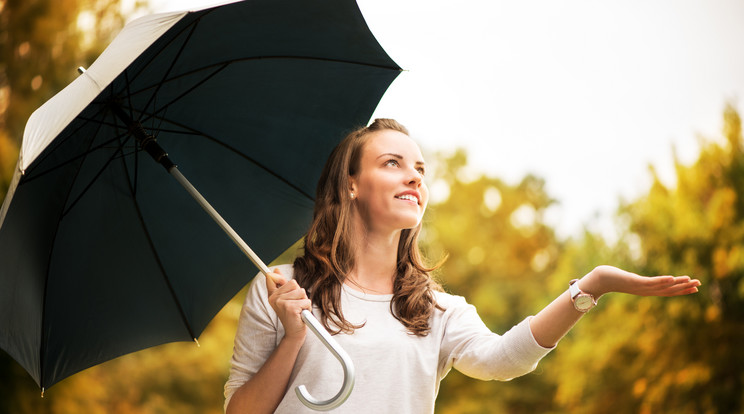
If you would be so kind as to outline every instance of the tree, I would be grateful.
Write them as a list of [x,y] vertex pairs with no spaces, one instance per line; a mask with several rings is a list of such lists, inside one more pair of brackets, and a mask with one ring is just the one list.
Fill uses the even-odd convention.
[[[7,171],[15,166],[15,161],[26,121],[33,111],[65,86],[77,76],[76,67],[90,65],[124,24],[125,16],[117,0],[7,0],[0,2],[0,184],[0,199],[4,197],[8,182]],[[144,2],[137,0],[134,5],[135,10],[143,7]]]
[[431,205],[426,241],[431,252],[447,251],[451,256],[440,272],[446,288],[475,304],[486,323],[496,332],[502,332],[525,315],[535,313],[563,290],[569,277],[582,275],[600,264],[612,264],[642,274],[688,274],[701,280],[701,291],[696,295],[673,298],[645,298],[628,295],[610,294],[600,298],[600,306],[585,317],[538,366],[538,372],[504,383],[479,382],[451,372],[442,384],[437,413],[543,412],[601,413],[608,412],[640,412],[720,413],[741,412],[744,408],[744,361],[738,348],[744,341],[744,152],[740,117],[730,104],[724,111],[723,140],[702,140],[699,158],[690,165],[676,164],[676,185],[665,185],[655,176],[648,193],[619,207],[620,241],[613,244],[588,231],[577,238],[558,242],[540,217],[550,202],[539,179],[528,176],[517,186],[509,186],[499,180],[481,176],[474,180],[459,180],[467,160],[461,152],[445,160],[444,174],[433,181],[443,180],[450,193],[448,200]]
[[[117,0],[0,0],[0,200],[4,199],[15,166],[24,126],[32,111],[65,86],[75,77],[77,66],[89,66],[123,25],[125,17]],[[0,412],[43,412],[45,406],[39,398],[39,391],[29,376],[4,352],[0,352]],[[142,2],[137,1],[132,10],[142,7]]]
[[[546,193],[543,180],[529,174],[516,185],[510,185],[498,179],[480,175],[472,181],[464,177],[467,158],[462,150],[449,157],[437,157],[438,173],[430,183],[434,197],[438,191],[450,192],[446,200],[431,205],[427,213],[424,238],[430,257],[445,252],[450,255],[438,274],[447,291],[464,297],[477,308],[480,316],[493,331],[503,333],[529,315],[539,310],[538,304],[548,304],[550,294],[543,285],[554,268],[561,249],[552,230],[544,221],[544,212],[554,202]],[[454,371],[443,381],[437,404],[437,413],[545,412],[552,402],[544,397],[553,393],[555,386],[546,381],[544,376],[531,375],[503,383],[484,382],[466,377]]]
[[[558,385],[556,403],[562,410],[579,413],[604,413],[610,405],[613,412],[732,413],[744,410],[744,360],[740,355],[740,345],[744,340],[744,185],[744,157],[740,117],[730,104],[724,111],[724,139],[701,141],[702,148],[698,160],[691,165],[676,164],[676,185],[667,187],[656,178],[647,194],[620,207],[621,219],[628,223],[624,245],[619,245],[609,255],[621,258],[627,268],[642,274],[688,274],[701,280],[702,286],[698,295],[676,298],[640,298],[623,295],[610,295],[600,300],[600,307],[585,318],[563,342],[556,353],[551,370]],[[570,263],[590,249],[594,242],[588,239],[584,245],[565,258]]]
[[[667,272],[692,273],[704,283],[702,293],[684,302],[653,303],[652,311],[663,311],[667,317],[658,324],[663,333],[645,353],[655,366],[646,378],[648,385],[643,397],[643,407],[656,412],[658,407],[679,412],[741,412],[744,408],[744,360],[740,356],[740,345],[744,339],[744,155],[742,139],[741,118],[731,104],[724,109],[723,141],[710,140],[704,143],[699,159],[691,167],[678,164],[676,188],[665,187],[657,179],[646,197],[628,205],[624,209],[630,220],[630,231],[638,235],[642,243],[641,267],[648,273]],[[677,356],[673,358],[665,349],[674,349]]]

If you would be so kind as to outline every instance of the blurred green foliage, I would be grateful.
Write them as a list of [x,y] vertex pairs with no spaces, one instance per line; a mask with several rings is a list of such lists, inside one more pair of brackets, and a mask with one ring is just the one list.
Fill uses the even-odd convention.
[[[644,275],[690,275],[701,280],[702,286],[697,295],[672,298],[645,298],[611,293],[600,300],[600,306],[585,317],[540,365],[535,373],[504,383],[487,383],[451,374],[443,382],[437,406],[437,413],[550,413],[661,413],[731,413],[744,411],[744,358],[739,349],[744,339],[744,158],[740,117],[730,104],[724,111],[723,139],[701,139],[700,157],[690,165],[676,164],[676,183],[672,186],[664,185],[656,176],[647,194],[618,208],[618,223],[623,223],[619,240],[610,246],[601,236],[586,231],[581,237],[559,242],[541,220],[542,213],[550,203],[540,181],[530,176],[514,187],[484,176],[470,182],[450,182],[450,198],[441,205],[433,206],[428,245],[451,253],[452,257],[442,270],[442,278],[449,291],[466,296],[478,309],[488,326],[500,333],[526,315],[534,313],[567,288],[567,281],[601,264],[612,264]],[[538,212],[527,233],[513,217],[525,203]],[[498,210],[484,209],[482,201],[493,187],[503,196]],[[458,153],[447,163],[456,170],[444,173],[453,178],[466,163]],[[473,259],[469,253],[479,245],[488,252]]]
[[[671,187],[656,179],[646,195],[618,207],[619,239],[612,244],[590,231],[568,240],[560,240],[545,220],[546,210],[556,202],[547,193],[544,180],[531,175],[514,184],[483,175],[473,177],[467,170],[467,156],[463,151],[431,157],[435,172],[428,184],[448,195],[429,205],[422,242],[432,261],[450,255],[437,276],[449,292],[467,297],[493,331],[502,332],[540,309],[567,288],[567,281],[601,264],[611,264],[642,274],[689,274],[704,282],[699,294],[680,298],[643,298],[611,294],[602,298],[599,305],[541,362],[535,373],[503,383],[472,380],[454,371],[443,381],[437,404],[437,413],[658,413],[731,413],[744,411],[744,358],[737,349],[744,340],[744,160],[740,117],[730,105],[725,110],[722,138],[701,140],[700,158],[691,165],[677,164],[677,182]],[[0,413],[217,413],[222,411],[222,388],[228,373],[234,335],[244,292],[240,292],[215,318],[200,339],[201,348],[192,343],[169,344],[124,356],[77,374],[48,389],[44,398],[30,376],[4,352],[0,352]],[[116,1],[104,0],[0,0],[0,199],[13,172],[24,123],[32,111],[75,77],[75,67],[89,65],[125,21]],[[289,263],[297,250],[295,245],[274,263]],[[86,28],[80,14],[100,23]]]
[[[0,0],[0,198],[4,197],[10,177],[14,169],[25,124],[32,112],[78,76],[76,69],[80,66],[88,67],[110,42],[122,27],[126,18],[118,0]],[[144,9],[147,0],[132,0],[128,12]]]
[[[545,289],[549,274],[555,267],[562,248],[553,231],[544,221],[544,212],[554,202],[546,193],[543,180],[533,176],[527,176],[514,186],[497,179],[481,175],[474,179],[468,176],[466,154],[461,150],[448,157],[437,156],[434,168],[436,174],[432,179],[431,186],[440,191],[448,188],[449,196],[445,201],[430,206],[426,218],[424,239],[426,249],[433,258],[445,252],[450,256],[439,271],[438,278],[447,291],[464,297],[477,308],[482,319],[493,331],[502,333],[550,301],[551,292]],[[551,406],[551,399],[544,397],[554,394],[555,386],[539,375],[526,376],[507,383],[498,384],[471,379],[453,370],[443,382],[437,405],[437,413],[491,413],[495,412],[522,413],[546,412]]]

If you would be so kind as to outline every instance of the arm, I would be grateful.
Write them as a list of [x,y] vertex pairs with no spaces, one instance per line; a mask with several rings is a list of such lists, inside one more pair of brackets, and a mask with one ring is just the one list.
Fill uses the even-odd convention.
[[226,411],[227,414],[248,413],[273,413],[284,396],[292,369],[298,353],[303,341],[292,341],[285,338],[280,343],[276,349],[259,371],[233,394]]
[[[578,282],[581,290],[592,295],[597,299],[604,294],[612,292],[618,292],[644,296],[676,296],[689,294],[697,292],[701,282],[688,276],[667,276],[645,277],[610,266],[598,266]],[[571,302],[567,289],[557,298],[530,320],[530,327],[537,343],[545,347],[553,347],[575,324],[584,314],[576,310]]]
[[300,349],[305,340],[306,328],[299,315],[303,309],[310,309],[311,305],[304,289],[300,288],[294,279],[287,283],[278,271],[265,279],[269,296],[269,303],[276,313],[285,329],[285,335],[277,347],[256,374],[235,391],[230,400],[226,410],[226,414],[249,413],[273,413],[285,395],[290,376]]

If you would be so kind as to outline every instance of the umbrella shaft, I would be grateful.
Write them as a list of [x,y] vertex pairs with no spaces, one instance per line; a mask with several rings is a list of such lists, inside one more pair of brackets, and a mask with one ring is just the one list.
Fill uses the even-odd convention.
[[110,102],[109,107],[112,111],[127,127],[129,132],[135,137],[141,148],[151,155],[154,160],[162,165],[187,191],[227,234],[259,269],[262,273],[268,277],[269,269],[247,244],[198,191],[180,172],[175,164],[170,159],[167,153],[157,142],[155,137],[147,133],[139,122],[133,120],[124,110],[118,102]]
[[186,190],[212,218],[227,234],[259,269],[262,273],[268,277],[269,269],[250,247],[198,191],[180,172],[177,166],[173,165],[168,171]]

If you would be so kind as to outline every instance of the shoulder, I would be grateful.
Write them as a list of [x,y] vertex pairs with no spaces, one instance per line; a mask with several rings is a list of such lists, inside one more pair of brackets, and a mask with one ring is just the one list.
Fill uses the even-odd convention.
[[275,271],[279,270],[279,272],[285,279],[290,280],[294,278],[294,266],[291,264],[282,264],[276,266],[270,267],[270,270]]
[[475,335],[486,335],[491,333],[479,316],[476,309],[473,305],[468,303],[464,297],[443,292],[435,292],[435,299],[438,306],[435,310],[430,323],[433,332],[437,333],[443,337],[443,341],[449,344],[443,348],[446,348],[451,345],[460,343],[467,340]]
[[465,307],[469,306],[465,298],[461,296],[455,295],[445,292],[438,291],[434,291],[434,297],[436,304],[445,309],[445,311],[454,308],[458,308]]

